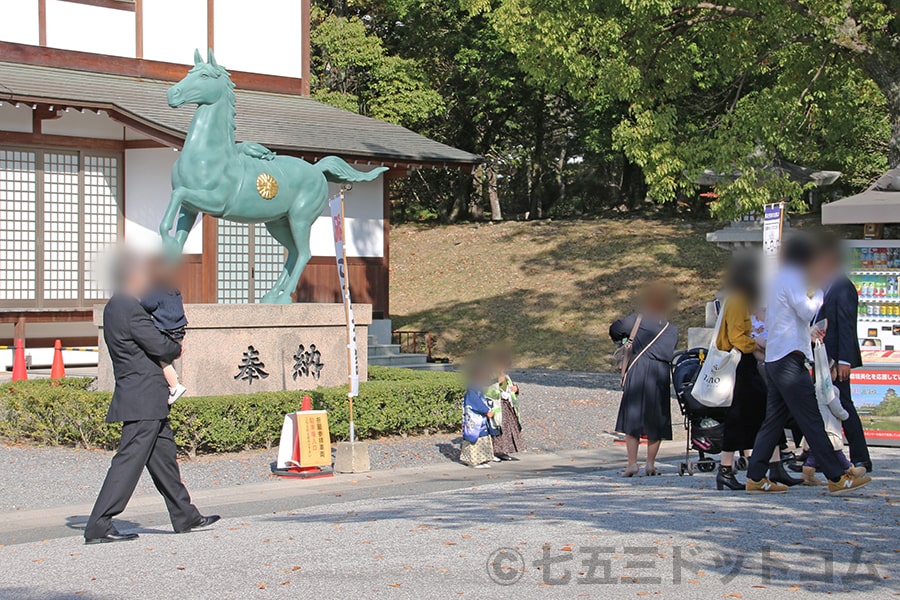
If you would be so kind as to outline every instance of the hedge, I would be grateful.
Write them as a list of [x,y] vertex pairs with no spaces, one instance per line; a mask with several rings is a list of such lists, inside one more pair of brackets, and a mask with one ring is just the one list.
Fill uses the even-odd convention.
[[[215,397],[182,398],[173,406],[170,417],[178,446],[188,454],[235,451],[256,448],[270,448],[277,444],[285,414],[299,409],[302,397],[307,394],[312,397],[314,409],[328,410],[332,442],[348,438],[348,405],[345,387],[322,388],[305,392],[277,392]],[[118,444],[119,425],[104,423],[111,393],[90,391],[92,380],[88,378],[68,378],[59,381],[33,380],[0,386],[0,437],[15,441],[26,441],[46,445],[76,445],[88,448],[113,448]],[[459,375],[450,373],[422,373],[401,369],[377,367],[370,369],[371,381],[360,384],[360,395],[354,400],[354,416],[357,435],[361,440],[387,435],[412,434],[456,430],[460,427],[463,380]]]

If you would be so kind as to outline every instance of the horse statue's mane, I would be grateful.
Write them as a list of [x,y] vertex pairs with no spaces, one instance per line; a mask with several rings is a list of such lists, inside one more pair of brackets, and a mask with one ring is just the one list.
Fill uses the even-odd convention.
[[[230,110],[229,117],[230,115],[232,126],[232,136],[236,131],[236,99],[234,91],[235,85],[231,78],[231,74],[223,67],[217,64],[211,54],[211,62],[204,62],[200,60],[190,69],[189,73],[198,73],[205,74],[217,79],[224,77],[227,83],[226,98],[229,104]],[[201,58],[198,50],[195,56],[195,61]]]

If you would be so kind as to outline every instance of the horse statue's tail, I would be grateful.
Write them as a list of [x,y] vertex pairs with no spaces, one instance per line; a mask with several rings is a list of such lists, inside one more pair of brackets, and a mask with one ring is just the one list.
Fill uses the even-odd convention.
[[339,157],[333,156],[326,156],[313,165],[320,170],[325,176],[328,181],[334,183],[342,183],[365,182],[373,181],[389,168],[385,167],[380,167],[368,172],[363,172],[356,169]]

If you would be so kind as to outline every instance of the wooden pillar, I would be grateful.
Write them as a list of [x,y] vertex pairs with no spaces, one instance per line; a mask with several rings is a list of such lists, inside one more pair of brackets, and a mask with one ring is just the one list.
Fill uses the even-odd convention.
[[135,0],[134,4],[135,12],[135,56],[138,60],[143,58],[143,0]]
[[384,319],[390,319],[389,305],[390,301],[390,231],[391,227],[390,222],[391,207],[390,194],[390,180],[393,176],[393,171],[388,171],[383,176],[383,224],[384,229],[383,234],[383,256],[382,260],[383,278],[385,289],[381,291],[384,305]]
[[207,0],[207,43],[208,49],[215,50],[214,41],[214,0]]
[[24,316],[19,316],[16,321],[14,325],[14,333],[13,335],[14,341],[20,339],[26,340],[26,320]]
[[310,38],[311,32],[311,15],[310,0],[302,0],[301,9],[301,38],[302,42],[301,71],[301,95],[310,96],[310,64],[311,42]]
[[218,266],[217,255],[217,219],[205,214],[202,217],[202,249],[201,266],[202,288],[201,296],[203,303],[217,303],[217,270]]
[[46,0],[38,0],[38,13],[39,35],[39,46],[43,47],[47,47],[47,31],[46,8]]

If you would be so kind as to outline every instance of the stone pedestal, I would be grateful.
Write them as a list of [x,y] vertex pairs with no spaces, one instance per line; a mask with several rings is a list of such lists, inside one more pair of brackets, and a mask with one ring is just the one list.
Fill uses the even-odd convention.
[[334,471],[340,473],[362,473],[370,471],[370,462],[368,450],[368,446],[365,442],[341,442],[336,444],[336,452],[334,464]]
[[[235,304],[192,304],[185,307],[189,323],[186,334],[184,356],[175,363],[187,391],[186,396],[224,395],[287,390],[304,390],[348,384],[345,312],[342,304],[314,304],[300,303],[291,305]],[[354,305],[357,338],[360,381],[367,380],[367,346],[368,326],[372,321],[371,305]],[[94,322],[100,330],[99,347],[98,387],[102,390],[113,390],[114,380],[107,348],[104,342],[102,305],[94,308]]]

